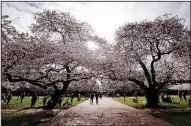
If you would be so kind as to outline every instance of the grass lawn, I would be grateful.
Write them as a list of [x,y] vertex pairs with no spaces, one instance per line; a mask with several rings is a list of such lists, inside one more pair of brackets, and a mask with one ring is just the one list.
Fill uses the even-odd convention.
[[[81,100],[79,102],[76,97],[75,99],[74,97],[72,106],[75,106],[85,101],[87,100],[85,98],[81,98]],[[68,108],[72,107],[69,105],[65,105],[67,106],[61,106],[60,110],[61,109]],[[66,98],[62,101],[62,105],[65,103],[67,98]],[[69,102],[71,102],[71,99],[69,99]]]
[[[11,113],[2,113],[1,115],[2,125],[12,126],[27,125],[36,125],[40,123],[41,123],[41,119],[54,117],[57,114],[41,112],[31,113],[21,113],[13,112]],[[19,109],[23,110],[25,109],[29,109],[31,104],[31,97],[25,97],[22,104],[21,102],[20,104],[20,98],[18,101],[18,97],[14,96],[8,105],[5,104],[7,103],[2,103],[2,109]],[[60,108],[58,109],[64,109],[69,108],[73,106],[75,106],[85,101],[85,98],[81,98],[81,101],[77,101],[77,98],[74,98],[73,101],[73,105],[71,106],[63,106]],[[35,105],[35,108],[39,108],[43,106],[43,105],[42,101],[43,97],[39,97],[39,101],[38,99]],[[62,106],[66,99],[68,98],[64,98],[63,102],[62,100]],[[70,98],[69,101],[70,103]]]
[[138,97],[138,104],[133,102],[132,97],[126,97],[124,102],[124,98],[123,97],[119,97],[117,98],[112,98],[115,100],[119,102],[127,105],[131,107],[138,108],[136,109],[140,108],[140,109],[144,107],[146,103],[146,99],[143,97]]
[[[152,112],[152,111],[148,113],[156,117],[171,123],[177,126],[191,126],[191,116],[189,112],[187,111],[178,111],[181,110],[187,110],[185,109],[189,108],[188,102],[182,101],[183,102],[179,102],[179,97],[177,96],[172,96],[173,98],[173,103],[163,103],[160,101],[161,102],[161,106],[164,106],[170,109],[177,109],[177,111],[170,112],[169,110],[169,113],[167,109],[167,111],[162,111],[158,113]],[[133,107],[137,109],[144,109],[146,104],[146,100],[145,97],[138,97],[138,103],[134,103],[132,99],[132,97],[126,97],[126,101],[125,102],[123,97],[118,97],[120,98],[112,98],[115,100],[119,102],[127,105],[131,107]],[[189,96],[187,96],[187,99],[189,99]]]
[[[146,104],[146,98],[142,96],[138,97],[138,103],[134,103],[132,99],[132,97],[126,97],[125,101],[126,100],[125,102],[123,97],[113,98],[115,100],[119,102],[135,108],[138,109],[143,109]],[[184,109],[189,108],[188,102],[183,101],[179,102],[179,97],[177,96],[172,96],[173,98],[173,103],[162,103],[162,102],[160,99],[161,105],[162,106],[164,106],[168,108],[173,108]],[[187,99],[189,99],[189,96],[187,96]]]
[[41,121],[39,120],[46,118],[50,118],[56,116],[52,113],[44,113],[40,112],[42,113],[29,114],[25,113],[5,113],[1,115],[2,125],[5,126],[13,126],[28,125],[36,125],[40,123]]
[[[23,100],[23,103],[20,103],[20,98],[19,100],[17,96],[13,96],[11,101],[10,101],[8,105],[4,102],[2,104],[2,109],[25,109],[30,107],[31,105],[31,97],[26,96]],[[35,105],[35,107],[39,107],[44,105],[43,104],[42,101],[43,97],[39,97],[39,101],[38,99]]]
[[[30,108],[31,104],[31,97],[27,97],[27,96],[23,99],[23,103],[20,103],[20,98],[18,101],[18,97],[14,96],[13,96],[11,101],[10,101],[8,105],[5,105],[7,104],[3,102],[2,105],[2,109],[25,109]],[[39,108],[43,106],[43,101],[42,103],[43,97],[39,97],[39,101],[38,99],[35,105],[35,108]],[[73,106],[77,105],[86,100],[84,99],[86,98],[81,98],[81,101],[77,101],[77,98],[74,98],[73,101]],[[62,102],[62,104],[66,101],[67,97],[66,99],[66,96]],[[60,108],[70,107],[72,106],[64,106],[66,107],[62,107]],[[69,101],[70,103],[70,98]]]
[[150,114],[156,117],[171,123],[177,126],[191,126],[191,116],[189,112],[165,112],[161,113],[152,113]]

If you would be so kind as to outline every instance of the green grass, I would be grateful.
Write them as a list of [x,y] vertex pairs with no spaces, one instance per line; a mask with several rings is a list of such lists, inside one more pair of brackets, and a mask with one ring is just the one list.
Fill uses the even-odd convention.
[[[85,101],[87,100],[85,98],[81,98],[81,100],[79,102],[76,97],[75,99],[74,97],[72,106],[75,106]],[[71,107],[70,105],[65,105],[67,106],[61,106],[60,110],[61,109],[63,109]],[[66,98],[62,101],[62,105],[65,103],[67,98]],[[69,102],[71,102],[71,99],[69,99]]]
[[[20,103],[20,98],[18,101],[18,97],[14,96],[13,96],[11,101],[10,101],[8,105],[5,105],[7,104],[3,102],[2,105],[2,109],[26,109],[31,107],[31,97],[26,97],[23,99],[23,103]],[[38,108],[43,106],[43,101],[42,103],[43,97],[39,97],[39,101],[38,99],[35,105],[35,108]],[[72,106],[75,106],[79,104],[84,101],[85,101],[85,98],[81,98],[81,101],[77,101],[77,98],[74,98],[73,100],[73,104]],[[66,100],[67,99],[66,96],[62,102],[62,106],[63,104]],[[65,106],[63,107],[60,108],[66,108],[71,107],[71,106]],[[70,98],[69,101],[70,103]]]
[[[18,113],[14,112],[16,113],[3,113],[1,114],[2,120],[2,125],[5,126],[11,126],[28,125],[35,125],[39,124],[41,119],[54,117],[55,115],[52,113],[39,112],[32,114],[22,113]],[[6,103],[3,103],[2,105],[2,109],[26,109],[30,108],[31,102],[31,97],[25,97],[22,104],[21,102],[20,104],[20,100],[16,100],[19,98],[17,97],[15,95],[7,106]],[[77,105],[85,101],[85,98],[81,98],[81,101],[77,101],[77,98],[74,98],[73,101],[73,105],[71,106],[63,106],[58,109],[64,109],[72,107]],[[39,108],[43,106],[43,105],[42,101],[43,97],[39,97],[39,101],[38,99],[35,105],[35,108]],[[62,106],[64,104],[67,98],[63,98],[65,99],[62,102]],[[70,103],[70,98],[69,101]]]
[[[27,96],[23,99],[23,103],[20,103],[20,98],[18,101],[18,97],[14,96],[13,96],[11,101],[10,101],[8,105],[7,104],[3,102],[2,107],[2,109],[25,109],[31,107],[31,97],[27,97]],[[39,97],[39,101],[38,99],[35,105],[35,107],[39,107],[44,105],[43,104],[42,101],[43,97]]]
[[[143,109],[146,104],[146,98],[142,96],[140,97],[138,97],[138,103],[134,103],[132,99],[132,97],[126,97],[125,101],[126,100],[125,102],[123,97],[116,98],[112,98],[115,100],[119,102],[127,105],[131,107],[133,107],[137,109]],[[162,103],[162,102],[160,99],[161,105],[162,106],[169,108],[175,108],[184,109],[189,108],[188,102],[183,101],[179,102],[179,97],[177,96],[172,96],[173,98],[173,103]],[[187,96],[187,99],[189,99],[189,96]]]
[[28,125],[36,125],[42,122],[39,120],[46,118],[51,118],[55,116],[53,113],[44,113],[40,112],[42,113],[29,114],[25,113],[5,113],[1,115],[2,125],[5,126],[13,126]]
[[[181,101],[181,103],[178,96],[172,96],[173,98],[173,103],[162,103],[162,101],[160,100],[162,104],[162,106],[166,106],[170,108],[175,108],[184,109],[189,108],[188,100],[187,102],[185,101]],[[187,99],[189,99],[189,96],[187,96]]]
[[154,113],[150,114],[156,117],[171,123],[177,126],[191,126],[191,116],[189,112],[166,112],[162,113]]
[[[161,105],[161,106],[165,107],[169,109],[177,109],[177,111],[171,112],[166,111],[162,111],[159,113],[151,112],[153,111],[147,113],[150,114],[156,117],[171,123],[177,126],[191,126],[191,116],[189,112],[184,111],[178,111],[181,110],[186,110],[186,108],[189,108],[188,102],[182,101],[180,103],[178,96],[172,96],[173,98],[173,103],[162,103],[162,102],[160,99]],[[132,97],[126,97],[126,101],[125,102],[123,97],[118,97],[120,98],[112,98],[115,100],[119,102],[127,105],[131,107],[133,107],[137,109],[144,109],[146,104],[146,100],[145,97],[138,97],[138,105],[137,103],[133,103]],[[186,98],[189,99],[189,96]]]
[[127,105],[131,107],[133,107],[139,109],[143,108],[144,107],[146,103],[146,99],[143,97],[138,97],[138,103],[134,103],[132,99],[132,97],[126,97],[125,102],[123,97],[119,97],[117,98],[112,98],[115,100],[119,102]]

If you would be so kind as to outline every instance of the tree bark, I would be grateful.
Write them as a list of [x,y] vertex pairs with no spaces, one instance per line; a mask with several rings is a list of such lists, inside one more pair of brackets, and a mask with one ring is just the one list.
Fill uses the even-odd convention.
[[61,91],[56,89],[54,92],[54,93],[51,97],[51,102],[48,102],[46,107],[45,105],[45,109],[54,109],[56,106],[58,102],[59,96],[60,98],[62,94]]
[[63,83],[63,88],[61,90],[57,89],[56,85],[55,88],[55,90],[53,95],[51,97],[51,101],[49,105],[48,103],[46,107],[45,105],[45,109],[54,109],[56,106],[58,102],[58,100],[64,93],[65,95],[65,91],[66,92],[71,81],[66,81],[64,82]]
[[149,87],[146,91],[146,96],[147,102],[146,106],[150,108],[158,108],[159,106],[159,96],[158,92],[160,92],[154,87]]

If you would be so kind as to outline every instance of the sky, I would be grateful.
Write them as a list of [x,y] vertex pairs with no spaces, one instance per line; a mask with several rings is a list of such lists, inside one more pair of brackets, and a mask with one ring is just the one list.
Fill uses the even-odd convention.
[[170,13],[173,15],[177,15],[181,18],[186,19],[186,26],[190,27],[190,2],[2,2],[2,15],[9,15],[14,27],[21,32],[30,32],[28,26],[35,21],[33,18],[33,14],[39,11],[43,11],[45,9],[57,10],[66,12],[70,12],[77,20],[84,21],[91,25],[95,32],[98,36],[106,38],[111,44],[114,40],[114,34],[116,29],[126,23],[137,21],[141,21],[146,19],[149,20],[153,20],[157,17],[165,14],[166,13]]

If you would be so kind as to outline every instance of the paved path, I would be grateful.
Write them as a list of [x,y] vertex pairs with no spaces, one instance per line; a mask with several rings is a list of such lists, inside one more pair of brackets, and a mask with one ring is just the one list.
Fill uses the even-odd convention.
[[94,104],[90,106],[90,101],[88,100],[82,103],[81,104],[67,110],[63,110],[55,117],[49,121],[45,123],[41,124],[42,125],[50,126],[51,125],[101,125],[130,125],[132,126],[147,125],[154,126],[152,125],[161,126],[172,126],[172,124],[171,124],[159,119],[140,111],[133,108],[127,106],[116,101],[112,100],[112,98],[104,98],[101,100],[99,100],[99,105]]

